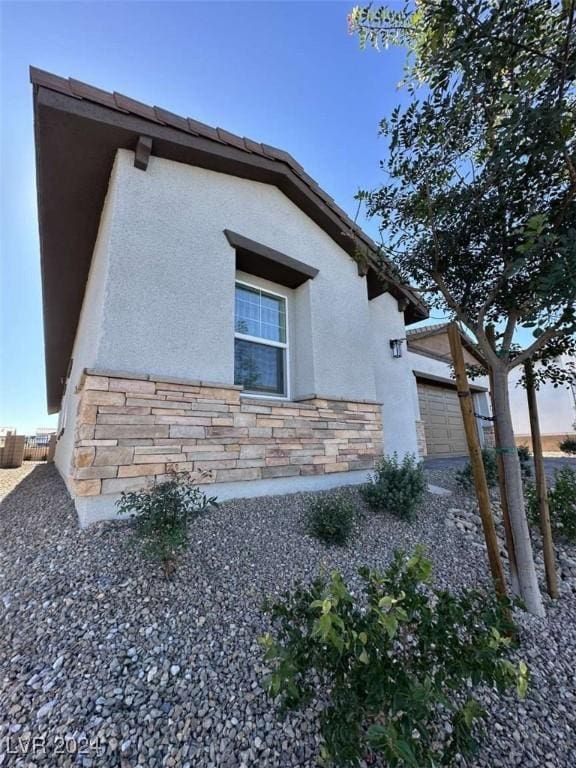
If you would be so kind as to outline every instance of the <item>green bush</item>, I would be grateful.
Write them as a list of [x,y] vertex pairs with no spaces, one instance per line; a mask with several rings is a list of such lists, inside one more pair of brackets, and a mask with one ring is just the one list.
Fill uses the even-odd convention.
[[576,455],[576,438],[567,438],[558,445],[561,451],[570,455]]
[[373,761],[374,753],[380,753],[388,766],[411,766],[415,768],[452,764],[457,754],[468,756],[477,750],[483,709],[472,694],[474,686],[487,685],[503,690],[515,681],[522,696],[527,688],[527,667],[522,661],[517,668],[507,658],[512,627],[509,621],[509,602],[476,590],[459,591],[458,595],[428,587],[431,565],[420,548],[409,558],[399,551],[384,574],[364,568],[358,570],[364,589],[351,591],[337,571],[329,579],[319,578],[310,586],[298,585],[280,600],[265,607],[272,617],[273,633],[261,639],[271,671],[267,684],[270,696],[279,698],[280,712],[321,702],[322,761],[344,766]]
[[[498,483],[498,471],[496,453],[495,449],[489,449],[485,448],[481,451],[487,483],[490,488],[495,487]],[[466,490],[470,490],[474,487],[474,483],[471,463],[469,461],[463,468],[456,473],[456,481],[460,486]]]
[[319,497],[313,500],[306,511],[306,529],[309,534],[329,544],[344,546],[353,528],[355,513],[355,509],[349,497],[342,493]]
[[526,480],[532,476],[532,455],[528,446],[518,446],[518,453],[521,469],[522,478]]
[[161,563],[167,578],[174,572],[179,552],[188,540],[188,521],[203,512],[210,506],[217,506],[215,497],[207,497],[190,478],[190,473],[172,473],[168,480],[154,484],[140,491],[122,492],[120,499],[116,502],[119,514],[129,514],[134,520],[136,537],[140,544],[145,555]]
[[[576,471],[569,466],[554,470],[554,484],[548,491],[548,498],[551,527],[556,534],[576,543]],[[535,487],[529,484],[525,489],[529,520],[533,526],[540,526],[540,521],[538,499]]]
[[378,463],[369,482],[360,489],[363,497],[370,507],[377,511],[386,511],[403,519],[413,519],[418,508],[422,501],[425,488],[425,478],[422,466],[413,455],[408,455],[400,462],[396,453],[391,456],[383,457]]

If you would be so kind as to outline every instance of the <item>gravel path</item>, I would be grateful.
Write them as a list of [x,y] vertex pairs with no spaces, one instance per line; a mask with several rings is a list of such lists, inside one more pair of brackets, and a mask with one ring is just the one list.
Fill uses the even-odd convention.
[[[108,522],[79,532],[71,501],[53,466],[38,465],[21,474],[12,469],[12,484],[21,481],[0,505],[0,766],[115,766],[199,766],[314,766],[319,742],[315,711],[308,710],[279,721],[261,686],[264,671],[257,639],[268,627],[260,609],[262,595],[282,592],[296,579],[314,576],[320,566],[340,569],[351,579],[358,563],[383,568],[395,547],[411,548],[419,540],[429,546],[440,583],[455,586],[486,580],[483,546],[461,522],[472,513],[464,496],[428,497],[417,524],[405,524],[386,516],[366,516],[350,548],[330,550],[302,533],[302,516],[309,494],[230,502],[194,523],[190,545],[173,582],[167,582],[131,548],[128,525]],[[533,678],[529,699],[519,705],[514,696],[498,700],[486,693],[492,714],[491,735],[475,767],[572,768],[576,763],[576,595],[567,579],[562,600],[549,609],[546,621],[522,615],[523,656],[529,663]],[[429,471],[430,483],[452,486],[450,471]],[[29,737],[43,738],[34,758],[21,753]],[[0,494],[11,483],[0,470]]]

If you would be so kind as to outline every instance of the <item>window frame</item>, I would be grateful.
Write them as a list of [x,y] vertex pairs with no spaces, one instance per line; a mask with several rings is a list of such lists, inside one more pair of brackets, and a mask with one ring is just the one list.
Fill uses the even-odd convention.
[[234,307],[234,339],[239,338],[237,339],[283,349],[284,351],[284,386],[285,394],[279,394],[242,390],[242,396],[252,398],[289,401],[290,397],[289,329],[289,319],[288,296],[261,286],[241,279],[235,278],[235,299],[236,297],[236,286],[244,287],[282,300],[284,304],[285,322],[285,342],[278,342],[276,341],[241,333],[236,331],[236,316]]

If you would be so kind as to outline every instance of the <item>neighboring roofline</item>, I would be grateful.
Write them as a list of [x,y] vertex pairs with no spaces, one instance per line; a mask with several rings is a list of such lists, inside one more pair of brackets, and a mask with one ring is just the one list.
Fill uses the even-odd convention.
[[147,146],[152,145],[152,155],[276,186],[358,263],[359,274],[366,274],[370,299],[388,290],[396,299],[408,325],[428,317],[427,307],[415,290],[398,279],[391,263],[382,260],[380,249],[319,186],[287,152],[174,114],[163,109],[146,105],[117,93],[110,93],[73,79],[66,79],[32,67],[29,74],[34,88],[34,112],[46,362],[49,412],[58,412],[99,222],[114,157],[119,148],[134,150],[146,140]]
[[407,346],[408,351],[419,355],[445,363],[450,364],[452,360],[449,354],[443,355],[443,354],[434,352],[425,348],[420,347],[411,343],[408,343]]
[[[414,340],[425,338],[439,334],[447,334],[447,330],[450,324],[446,322],[433,325],[424,326],[420,328],[406,329],[407,343],[407,349],[413,353],[432,358],[444,362],[451,363],[452,359],[450,354],[444,355],[422,347],[414,343]],[[474,356],[482,366],[486,367],[486,362],[481,352],[468,335],[459,328],[462,344],[468,352]]]
[[436,334],[442,331],[447,330],[450,324],[449,322],[441,322],[443,323],[430,324],[416,328],[407,329],[406,332],[407,336],[414,338],[422,338]]

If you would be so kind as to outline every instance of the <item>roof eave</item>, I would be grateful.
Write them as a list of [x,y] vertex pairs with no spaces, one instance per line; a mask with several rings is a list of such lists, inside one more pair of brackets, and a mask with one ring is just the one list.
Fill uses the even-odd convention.
[[[39,224],[40,234],[48,408],[50,413],[58,412],[99,222],[114,157],[118,148],[135,149],[140,136],[152,137],[155,156],[275,185],[325,231],[352,258],[357,258],[358,242],[374,254],[375,244],[340,211],[326,194],[308,177],[288,154],[265,146],[262,154],[223,143],[222,138],[233,135],[222,131],[209,138],[172,127],[178,122],[175,115],[170,126],[158,118],[169,114],[154,108],[154,118],[143,109],[146,117],[121,109],[115,101],[108,106],[71,93],[67,80],[31,68],[33,84]],[[428,317],[427,307],[411,288],[386,276],[387,283],[380,292],[387,290],[398,300],[408,325]],[[129,100],[120,102],[129,107]]]

